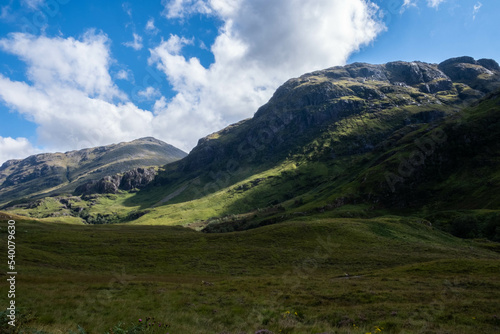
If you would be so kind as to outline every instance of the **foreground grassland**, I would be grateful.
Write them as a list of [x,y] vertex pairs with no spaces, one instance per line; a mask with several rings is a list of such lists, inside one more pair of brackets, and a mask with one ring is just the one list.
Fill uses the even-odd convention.
[[[277,333],[497,333],[500,329],[500,255],[486,248],[495,249],[495,243],[461,240],[432,228],[416,219],[389,217],[373,219],[334,219],[325,214],[290,221],[247,231],[222,234],[206,234],[176,226],[104,225],[88,226],[17,220],[17,279],[18,333],[253,333],[264,329]],[[6,254],[6,220],[1,220],[2,254]],[[6,306],[7,286],[2,284],[0,290],[0,303]],[[0,327],[0,333],[17,333],[7,326],[3,317]],[[144,323],[156,323],[149,327]]]

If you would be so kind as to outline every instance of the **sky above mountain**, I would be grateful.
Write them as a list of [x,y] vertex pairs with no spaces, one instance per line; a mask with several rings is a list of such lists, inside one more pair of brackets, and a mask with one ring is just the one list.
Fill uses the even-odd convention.
[[320,69],[355,62],[383,63],[395,60],[435,62],[462,55],[500,60],[500,46],[498,41],[500,1],[494,0],[313,0],[132,0],[126,1],[78,0],[3,0],[0,6],[0,154],[0,164],[8,159],[25,157],[38,152],[65,151],[132,140],[140,137],[153,136],[189,152],[198,139],[242,119],[251,117],[258,108],[269,100],[276,88],[289,78]]

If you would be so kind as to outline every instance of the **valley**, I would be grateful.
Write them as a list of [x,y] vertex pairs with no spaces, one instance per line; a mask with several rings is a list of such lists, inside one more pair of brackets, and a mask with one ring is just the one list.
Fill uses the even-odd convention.
[[[437,64],[398,62],[377,65],[358,63],[321,70],[285,82],[255,115],[201,139],[189,155],[153,138],[145,138],[125,149],[128,155],[152,144],[161,151],[178,152],[167,162],[156,164],[158,149],[136,166],[107,169],[96,159],[88,162],[101,171],[79,183],[60,183],[55,190],[37,182],[41,168],[14,172],[15,161],[3,165],[1,239],[8,237],[3,222],[14,218],[17,226],[20,331],[7,333],[452,333],[498,333],[500,326],[500,276],[500,68],[494,60],[458,57]],[[0,329],[8,331],[1,313]]]

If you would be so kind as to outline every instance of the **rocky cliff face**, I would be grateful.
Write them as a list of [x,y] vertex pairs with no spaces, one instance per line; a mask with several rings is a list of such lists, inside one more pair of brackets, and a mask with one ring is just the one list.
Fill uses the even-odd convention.
[[135,141],[62,153],[50,153],[34,155],[22,160],[13,160],[5,162],[0,168],[0,203],[23,197],[29,197],[33,195],[61,193],[71,193],[80,185],[92,180],[97,180],[106,176],[125,172],[140,167],[161,166],[175,161],[185,157],[186,153],[168,144],[153,138],[142,138]]
[[[278,89],[269,102],[258,110],[253,118],[231,126],[200,140],[189,156],[176,166],[185,172],[193,172],[199,170],[220,170],[225,162],[233,160],[240,165],[245,162],[254,163],[279,160],[298,149],[325,129],[334,127],[337,122],[352,116],[367,114],[383,117],[393,123],[386,133],[380,133],[381,138],[399,128],[414,123],[433,121],[457,110],[462,106],[478,99],[500,88],[500,67],[494,60],[488,59],[475,60],[469,57],[461,57],[447,60],[439,64],[431,64],[420,62],[405,62],[399,61],[378,65],[359,63],[336,67],[314,72],[289,80]],[[370,140],[361,145],[369,149],[377,144],[377,140]]]
[[136,168],[122,174],[118,174],[113,176],[108,176],[96,181],[90,181],[77,187],[74,192],[75,195],[108,194],[116,194],[121,190],[128,191],[142,188],[154,180],[157,173],[155,168]]

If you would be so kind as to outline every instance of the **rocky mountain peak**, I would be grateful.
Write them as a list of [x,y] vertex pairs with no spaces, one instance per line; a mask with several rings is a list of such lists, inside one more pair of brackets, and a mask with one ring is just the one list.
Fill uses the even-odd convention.
[[446,74],[451,80],[468,84],[473,83],[474,80],[483,80],[500,72],[500,68],[497,62],[491,59],[481,59],[477,61],[471,57],[459,57],[453,58],[444,61],[438,65],[439,70]]
[[[242,154],[260,159],[267,155],[269,159],[276,159],[294,146],[299,145],[299,137],[313,137],[317,132],[346,118],[364,114],[374,114],[387,110],[394,110],[413,107],[426,110],[417,115],[408,116],[404,122],[408,123],[435,120],[467,103],[477,100],[486,94],[500,88],[500,73],[497,62],[490,59],[476,60],[470,57],[448,59],[440,64],[435,64],[418,61],[411,62],[397,61],[381,64],[354,63],[343,66],[337,66],[305,74],[297,78],[292,78],[278,88],[268,103],[259,108],[253,118],[234,125],[201,139],[182,165],[185,170],[195,170],[219,161],[225,156],[232,156],[239,162]],[[238,145],[233,147],[224,143],[228,137],[238,138]],[[372,147],[374,143],[367,143],[364,147]],[[259,154],[240,153],[259,151]]]

